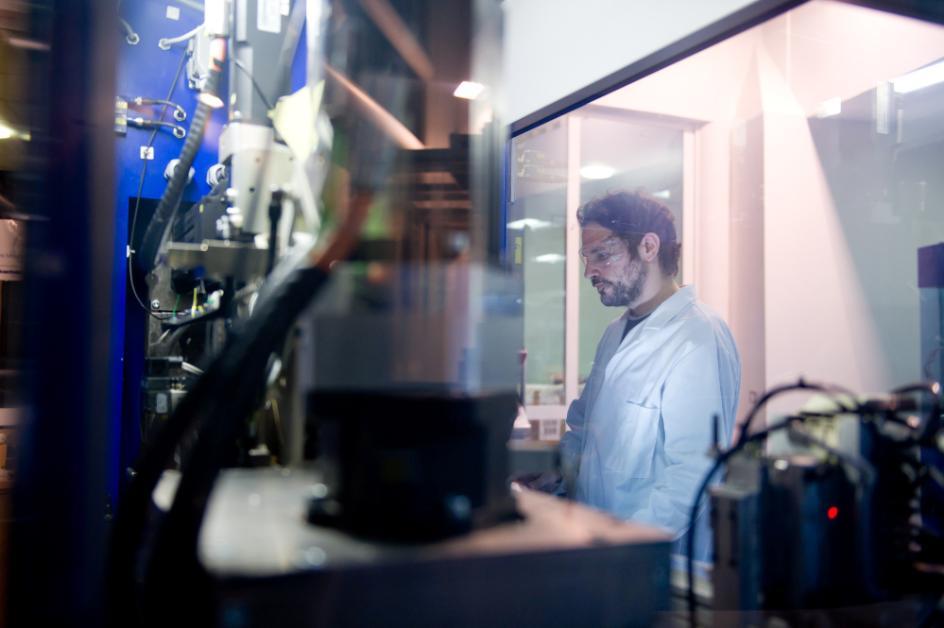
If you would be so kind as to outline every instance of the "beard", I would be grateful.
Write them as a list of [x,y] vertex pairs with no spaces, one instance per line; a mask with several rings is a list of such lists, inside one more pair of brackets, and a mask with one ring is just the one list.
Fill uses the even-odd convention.
[[[599,292],[602,304],[606,306],[628,306],[635,302],[641,294],[648,275],[648,269],[639,258],[630,262],[628,270],[628,279],[615,282],[599,279],[592,284]],[[599,290],[600,285],[604,286],[604,290]]]

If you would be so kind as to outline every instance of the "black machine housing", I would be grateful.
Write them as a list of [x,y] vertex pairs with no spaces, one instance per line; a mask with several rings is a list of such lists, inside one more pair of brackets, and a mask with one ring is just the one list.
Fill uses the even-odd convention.
[[[711,489],[715,555],[713,575],[714,608],[752,610],[797,610],[862,605],[940,589],[944,584],[943,579],[922,572],[917,565],[943,562],[939,545],[917,543],[921,522],[934,522],[934,504],[921,497],[927,490],[918,479],[924,476],[916,445],[891,435],[882,412],[869,416],[861,416],[856,439],[858,451],[845,460],[839,457],[804,454],[769,456],[746,450],[732,460],[724,483]],[[848,464],[849,458],[859,462],[857,466]]]
[[428,389],[397,391],[316,391],[309,396],[309,433],[314,435],[307,450],[318,462],[328,493],[313,500],[309,513],[311,523],[341,528],[366,537],[405,542],[421,542],[444,538],[517,517],[508,486],[507,445],[518,405],[514,391],[471,394]]

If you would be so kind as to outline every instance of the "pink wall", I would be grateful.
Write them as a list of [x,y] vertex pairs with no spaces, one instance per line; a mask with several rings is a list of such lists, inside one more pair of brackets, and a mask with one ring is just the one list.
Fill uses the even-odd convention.
[[[861,392],[883,391],[903,383],[888,365],[889,334],[900,340],[902,352],[918,341],[907,332],[917,321],[917,298],[905,284],[915,248],[925,238],[944,238],[944,232],[897,236],[896,247],[881,254],[896,257],[898,290],[884,294],[864,276],[861,260],[854,259],[868,239],[846,232],[851,219],[866,223],[868,235],[884,228],[855,213],[868,208],[839,207],[811,133],[809,118],[826,98],[848,99],[875,89],[876,85],[944,57],[944,28],[858,7],[823,0],[811,3],[601,99],[597,104],[677,117],[697,124],[695,148],[696,242],[683,243],[695,257],[698,296],[727,318],[743,356],[741,414],[752,394],[800,376],[837,382]],[[896,299],[903,320],[891,321],[876,314],[876,300]],[[771,406],[772,414],[796,408],[796,399]]]

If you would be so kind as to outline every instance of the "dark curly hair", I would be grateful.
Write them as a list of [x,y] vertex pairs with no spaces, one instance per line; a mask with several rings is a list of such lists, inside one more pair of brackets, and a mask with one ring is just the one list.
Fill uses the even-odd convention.
[[619,192],[611,192],[588,201],[578,209],[577,216],[579,224],[583,227],[595,223],[612,231],[627,242],[631,256],[635,257],[639,245],[645,233],[653,233],[659,237],[660,243],[658,258],[662,272],[667,276],[675,276],[678,272],[678,265],[681,248],[677,235],[674,217],[669,208],[657,200],[639,193]]

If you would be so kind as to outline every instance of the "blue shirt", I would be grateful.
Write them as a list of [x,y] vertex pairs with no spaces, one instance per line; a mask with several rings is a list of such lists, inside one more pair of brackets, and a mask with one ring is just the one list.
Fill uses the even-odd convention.
[[[713,415],[719,415],[721,446],[727,445],[733,430],[740,383],[740,361],[730,329],[718,315],[696,301],[692,287],[682,287],[621,339],[627,314],[609,325],[599,343],[591,372],[581,395],[568,409],[567,430],[561,441],[562,462],[569,493],[579,501],[607,511],[623,519],[652,524],[670,531],[676,539],[676,550],[683,553],[692,500],[712,461],[708,453],[712,443]],[[709,560],[711,542],[705,495],[697,522],[695,559]]]

